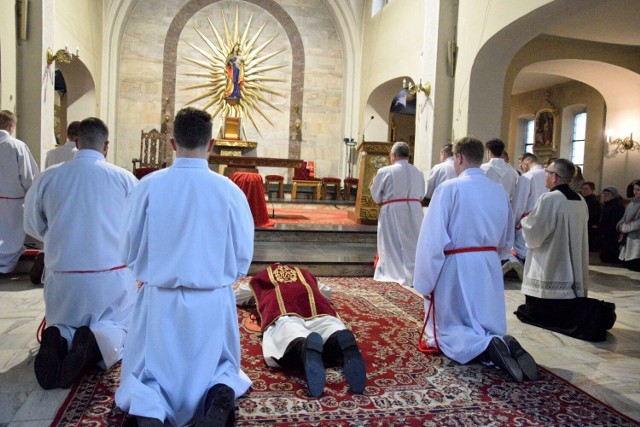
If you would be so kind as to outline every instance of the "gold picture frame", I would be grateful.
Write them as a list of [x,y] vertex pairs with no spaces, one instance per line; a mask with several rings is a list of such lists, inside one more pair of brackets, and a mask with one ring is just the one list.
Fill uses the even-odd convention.
[[556,144],[555,129],[557,114],[554,109],[546,108],[538,111],[535,116],[534,123],[534,143],[533,148],[537,151],[556,151]]

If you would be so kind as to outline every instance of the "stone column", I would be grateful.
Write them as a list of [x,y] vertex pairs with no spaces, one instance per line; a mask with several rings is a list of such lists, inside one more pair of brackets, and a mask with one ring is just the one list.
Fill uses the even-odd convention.
[[28,145],[35,159],[42,169],[46,152],[46,147],[51,147],[55,144],[54,129],[54,86],[55,64],[47,65],[46,56],[47,48],[55,49],[54,42],[55,0],[30,1],[28,12],[28,29],[27,40],[19,41],[16,53],[17,71],[18,69],[16,109],[18,118],[16,136]]

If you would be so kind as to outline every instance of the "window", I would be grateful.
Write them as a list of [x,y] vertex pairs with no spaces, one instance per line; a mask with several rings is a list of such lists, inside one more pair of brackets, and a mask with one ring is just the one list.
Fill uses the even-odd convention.
[[532,119],[525,122],[525,126],[524,139],[523,143],[524,147],[524,153],[533,153],[534,135],[534,120]]
[[583,170],[586,133],[586,126],[587,112],[577,114],[574,118],[572,139],[571,142],[571,160],[575,165],[581,167]]

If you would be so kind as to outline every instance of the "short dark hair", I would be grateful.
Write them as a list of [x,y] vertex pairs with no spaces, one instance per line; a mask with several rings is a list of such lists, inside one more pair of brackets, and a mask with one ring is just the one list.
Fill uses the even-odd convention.
[[68,125],[66,133],[67,133],[67,138],[70,137],[77,137],[78,135],[79,128],[80,122],[78,121],[73,121]]
[[452,157],[453,155],[453,144],[449,143],[442,147],[441,152],[442,153],[446,155],[446,157]]
[[106,124],[98,118],[94,117],[83,119],[79,124],[78,129],[78,148],[86,148],[100,150],[103,144],[108,140],[109,134]]
[[453,155],[459,155],[457,154],[464,156],[468,162],[473,163],[481,164],[483,160],[484,156],[484,147],[481,141],[473,136],[467,136],[462,138],[455,142],[453,146]]
[[406,142],[402,141],[397,141],[397,142],[393,144],[391,151],[395,155],[400,158],[406,158],[410,157],[410,148],[408,144]]
[[537,163],[538,161],[538,159],[536,155],[531,153],[525,153],[521,155],[521,161],[529,163],[529,162],[533,162]]
[[8,130],[9,126],[17,124],[16,123],[16,119],[15,114],[8,110],[3,110],[1,111],[0,112],[0,129],[4,130]]
[[595,183],[590,181],[587,181],[583,182],[582,186],[586,185],[593,191],[595,191]]
[[187,149],[193,149],[207,145],[210,141],[212,137],[212,126],[211,117],[206,111],[197,109],[192,107],[187,107],[180,110],[176,115],[173,128],[173,134],[177,145]]
[[575,165],[571,161],[561,158],[553,160],[553,165],[555,166],[554,171],[557,176],[565,183],[570,182],[573,177],[575,173]]
[[485,146],[491,153],[494,157],[499,158],[501,157],[503,152],[504,152],[505,145],[503,141],[497,138],[495,138],[486,142]]

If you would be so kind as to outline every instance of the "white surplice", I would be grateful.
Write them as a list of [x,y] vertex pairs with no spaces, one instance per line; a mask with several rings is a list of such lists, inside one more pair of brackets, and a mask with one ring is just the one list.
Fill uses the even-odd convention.
[[52,149],[47,152],[45,160],[45,169],[56,164],[62,163],[69,160],[73,159],[77,150],[75,141],[71,141],[67,140],[66,143],[58,147]]
[[185,425],[199,420],[204,414],[204,396],[214,384],[226,384],[234,390],[236,397],[246,393],[252,382],[240,368],[240,341],[235,298],[231,284],[247,273],[253,254],[254,222],[245,194],[229,179],[209,170],[205,159],[177,158],[171,167],[147,175],[135,189],[127,203],[121,246],[122,260],[134,270],[136,278],[144,283],[140,291],[124,353],[120,386],[116,393],[116,404],[129,414],[162,419],[169,425]]
[[[569,200],[561,191],[556,189],[540,196],[531,214],[521,221],[523,234],[528,248],[528,253],[525,265],[522,294],[545,299],[568,299],[587,296],[587,283],[589,258],[588,245],[588,208],[582,196],[579,200]],[[570,186],[564,185],[566,191]]]
[[25,197],[25,231],[43,241],[45,254],[45,316],[48,326],[57,326],[70,346],[74,331],[81,326],[88,326],[94,334],[103,357],[103,367],[109,367],[119,360],[136,297],[136,283],[130,270],[121,267],[118,248],[125,200],[138,181],[130,172],[108,163],[100,152],[92,149],[79,150],[74,159],[47,169],[35,181]]
[[533,209],[539,197],[549,191],[546,187],[546,173],[543,167],[539,165],[534,165],[529,171],[525,173],[518,179],[514,196],[512,202],[516,227],[516,232],[514,242],[514,249],[518,257],[522,259],[526,259],[527,251],[526,246],[520,225],[521,220],[529,214]]
[[381,207],[378,222],[377,242],[378,260],[374,275],[374,280],[396,282],[406,286],[412,286],[416,244],[423,216],[421,201],[425,193],[424,175],[421,171],[406,160],[397,160],[394,164],[379,169],[370,189],[373,200],[378,204],[399,199],[414,199],[418,201],[400,201],[386,204]]
[[491,158],[488,162],[481,165],[481,168],[490,179],[500,184],[508,196],[510,201],[512,200],[515,192],[516,185],[519,175],[511,165],[507,163],[501,158]]
[[27,146],[24,142],[14,138],[5,130],[0,130],[0,273],[7,273],[13,271],[24,249],[25,232],[23,226],[23,212],[24,196],[32,184],[33,180],[38,173],[38,167]]
[[[456,179],[447,181],[440,185],[435,193],[423,222],[418,243],[414,286],[417,291],[428,297],[433,290],[435,299],[437,340],[443,353],[459,363],[467,363],[479,355],[485,350],[493,336],[503,337],[506,332],[504,285],[500,260],[508,255],[513,242],[514,223],[511,208],[506,195],[499,185],[492,181],[478,167],[464,170]],[[445,255],[443,251],[479,247],[497,247],[492,251],[477,251]],[[435,347],[433,330],[427,327],[428,344]],[[426,300],[425,311],[430,306]]]
[[453,157],[449,157],[442,162],[436,165],[430,170],[426,183],[426,189],[425,198],[431,199],[436,188],[443,182],[450,179],[456,178],[456,174],[454,166]]

